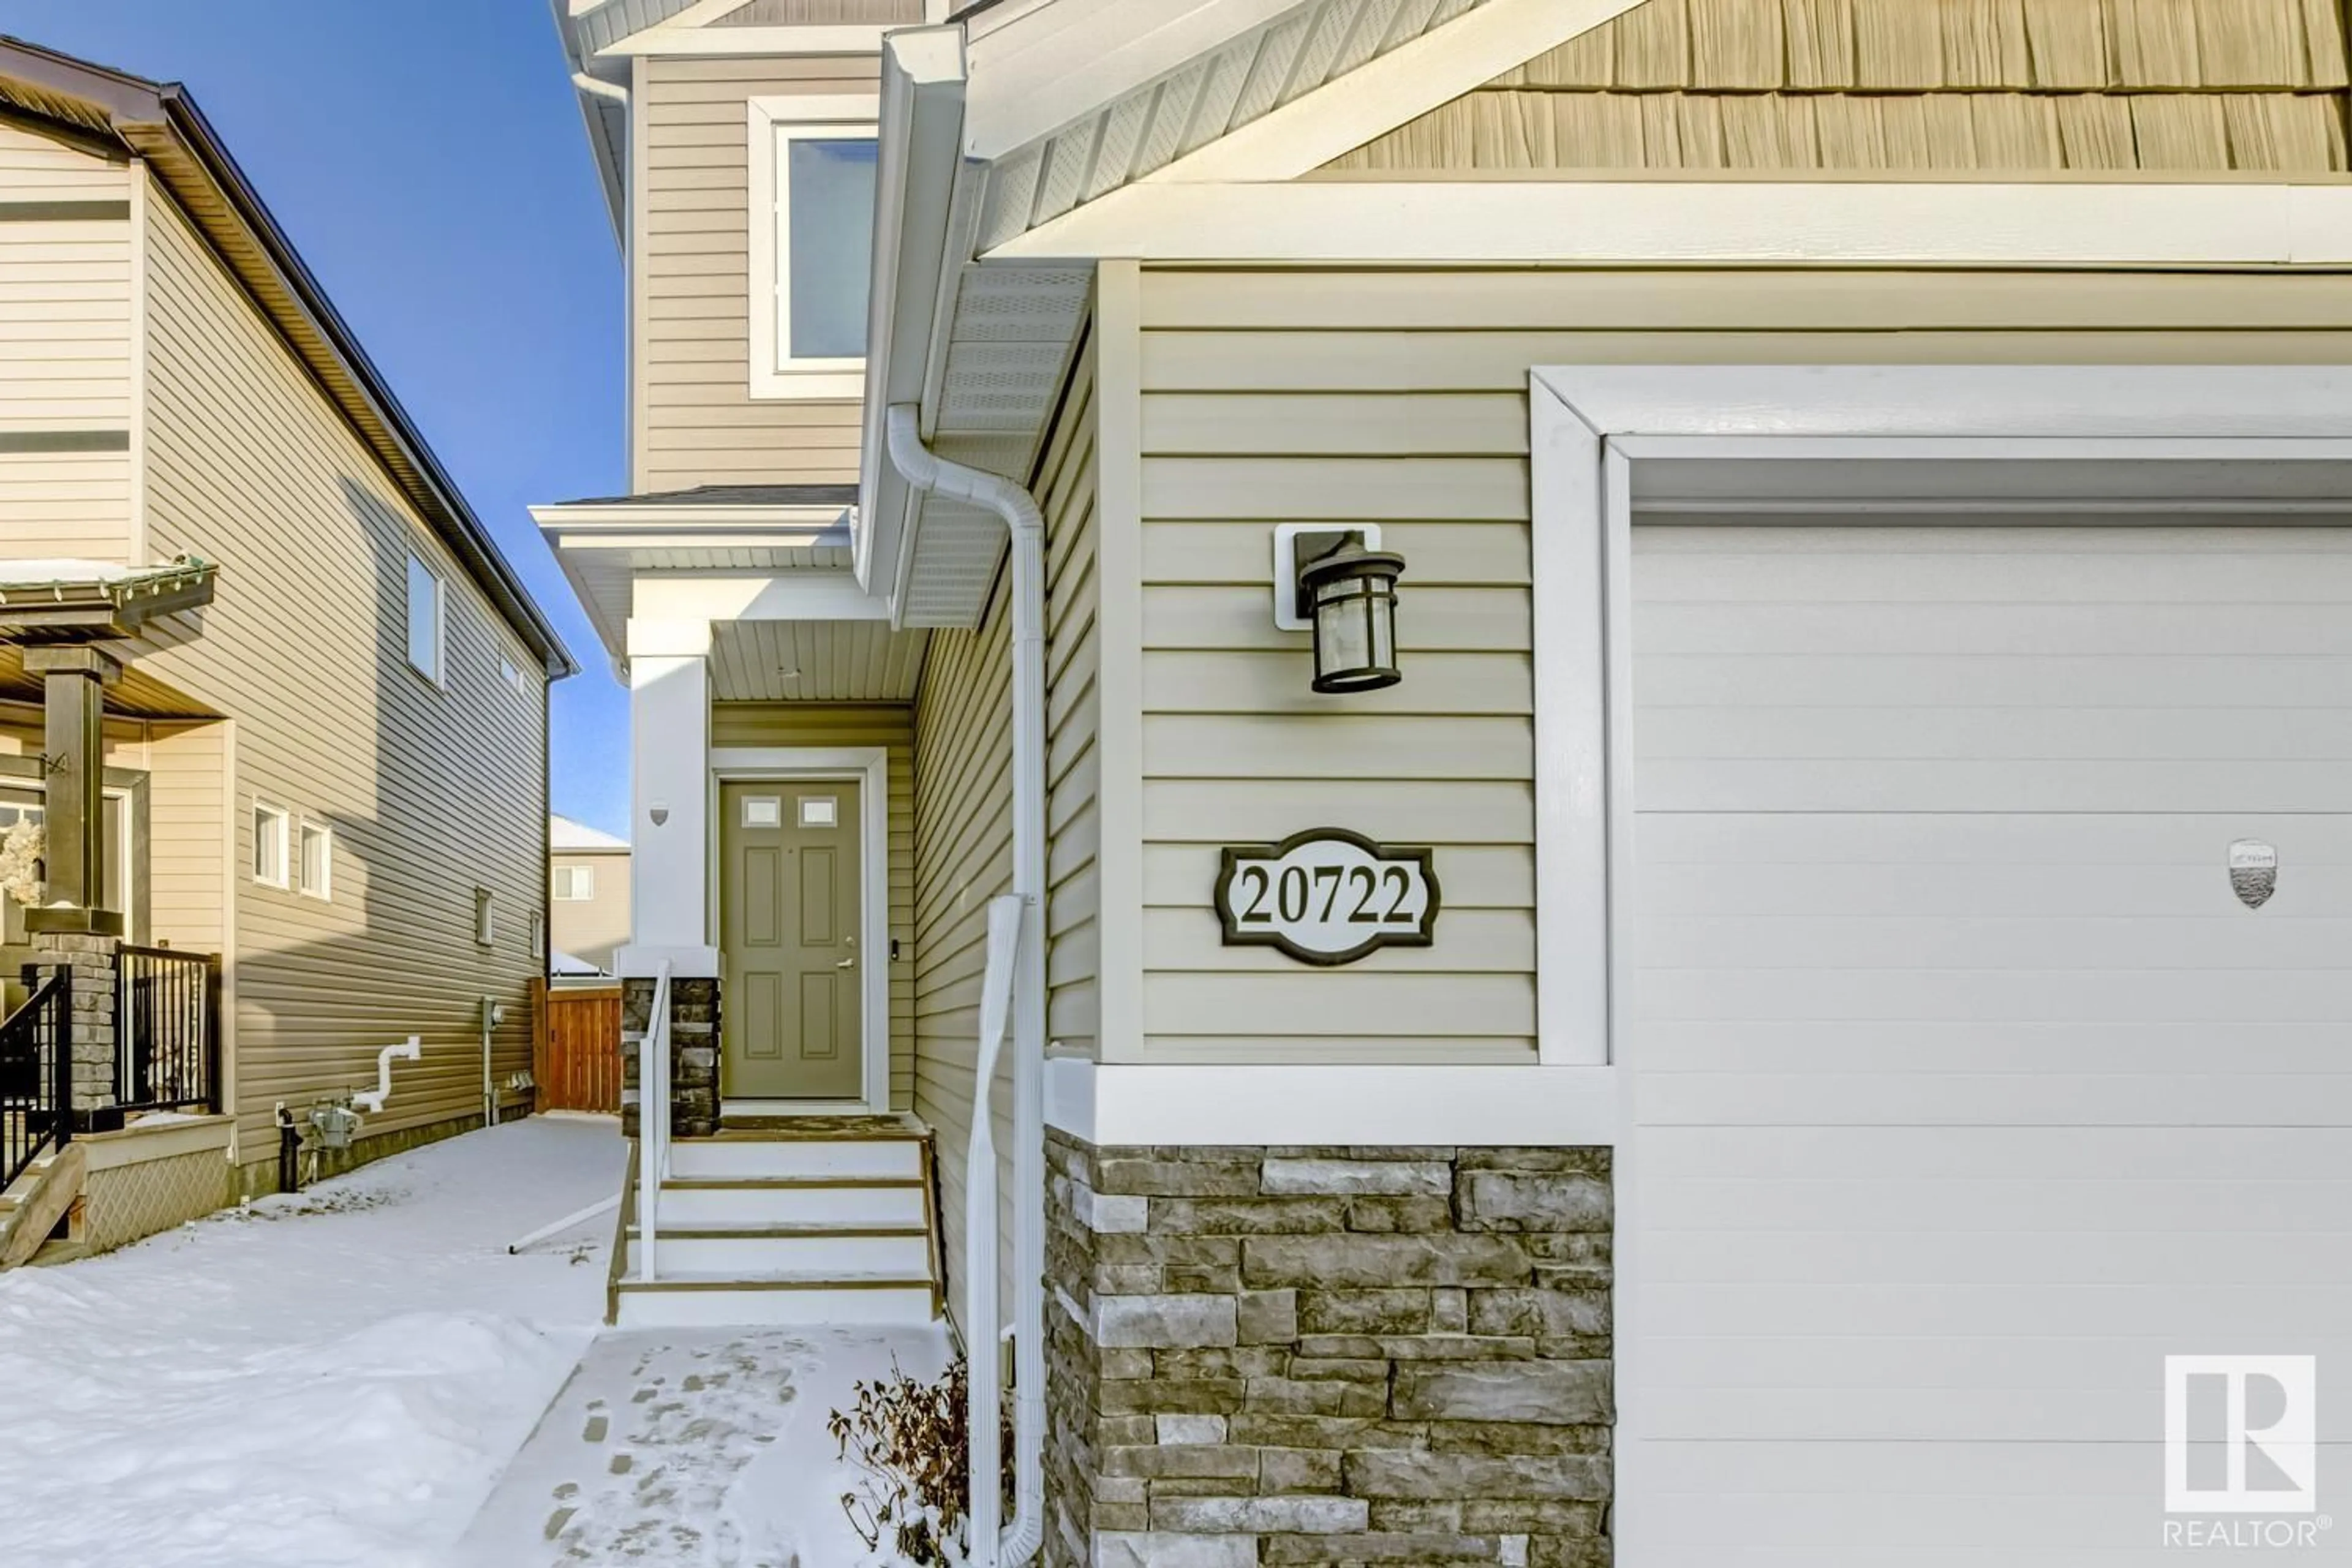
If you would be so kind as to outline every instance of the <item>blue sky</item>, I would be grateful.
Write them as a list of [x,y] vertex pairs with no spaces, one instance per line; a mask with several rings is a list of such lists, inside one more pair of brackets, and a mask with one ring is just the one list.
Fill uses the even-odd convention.
[[554,809],[618,833],[627,819],[626,702],[596,637],[527,516],[529,504],[624,490],[622,281],[618,257],[544,0],[0,0],[0,31],[144,76],[187,85],[584,668],[552,696]]

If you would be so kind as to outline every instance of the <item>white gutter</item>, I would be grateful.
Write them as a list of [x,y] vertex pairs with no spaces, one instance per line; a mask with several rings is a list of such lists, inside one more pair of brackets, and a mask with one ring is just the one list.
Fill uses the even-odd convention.
[[570,79],[579,92],[606,99],[626,110],[631,100],[627,88],[592,76],[584,71],[575,71]]
[[[1002,1487],[995,1348],[1000,1340],[995,1260],[999,1254],[996,1166],[989,1107],[993,1058],[986,1018],[988,994],[984,981],[981,1075],[975,1089],[967,1192],[965,1343],[971,1362],[969,1420],[973,1568],[1017,1568],[1036,1552],[1044,1534],[1045,1355],[1044,1352],[1045,1244],[1044,1061],[1046,977],[1044,911],[1046,858],[1044,519],[1034,498],[1011,479],[940,458],[921,442],[916,406],[898,403],[887,409],[887,456],[909,486],[990,509],[1004,521],[1010,535],[1012,603],[1013,897],[1019,901],[1018,938],[1012,974],[1014,1110],[1015,1516],[1000,1532],[997,1527]],[[992,909],[991,970],[1001,969]]]

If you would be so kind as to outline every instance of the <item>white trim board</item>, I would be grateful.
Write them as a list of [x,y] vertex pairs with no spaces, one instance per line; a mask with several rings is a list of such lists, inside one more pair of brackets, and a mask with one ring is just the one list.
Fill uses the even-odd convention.
[[[862,926],[860,971],[864,984],[860,1049],[863,1100],[854,1108],[879,1114],[888,1114],[891,1042],[889,992],[888,763],[887,747],[846,748],[713,748],[709,752],[710,839],[705,849],[710,859],[709,931],[720,932],[719,858],[723,841],[718,803],[721,783],[856,778],[861,783]],[[809,1101],[803,1109],[810,1114],[837,1113],[845,1108],[838,1101]]]
[[[2147,462],[2212,461],[2284,468],[2300,459],[2338,460],[2352,453],[2352,372],[2335,366],[1717,366],[1536,367],[1531,373],[1535,628],[1547,678],[1538,685],[1538,966],[1542,976],[1583,973],[1591,962],[1589,856],[1594,816],[1578,745],[1590,742],[1592,682],[1575,691],[1558,673],[1555,638],[1602,627],[1599,695],[1604,735],[1608,1051],[1615,1116],[1613,1321],[1644,1323],[1640,1263],[1646,1204],[1640,1094],[1641,1032],[1630,1020],[1630,959],[1613,934],[1624,931],[1639,866],[1633,853],[1634,779],[1631,764],[1631,547],[1639,472],[1651,460],[1754,468],[1788,457],[1874,461],[2075,462],[2129,479]],[[1643,1436],[1656,1404],[1645,1382],[1639,1333],[1616,1338],[1616,1532],[1622,1558],[1633,1562],[1653,1541]],[[1538,1028],[1547,1037],[1589,1020],[1583,999],[1539,984]],[[2242,514],[2249,525],[2273,521],[2260,511]]]
[[2243,183],[1661,181],[1562,179],[1444,182],[1140,183],[1113,191],[988,251],[991,262],[1120,256],[1149,261],[1365,262],[1387,260],[1462,264],[1681,262],[2143,266],[2331,265],[2352,261],[2352,186]]
[[1391,1066],[1182,1066],[1099,1064],[1087,1058],[1048,1058],[1045,1088],[1047,1125],[1097,1145],[1225,1145],[1321,1144],[1606,1146],[1617,1142],[1617,1078],[1606,1068]]

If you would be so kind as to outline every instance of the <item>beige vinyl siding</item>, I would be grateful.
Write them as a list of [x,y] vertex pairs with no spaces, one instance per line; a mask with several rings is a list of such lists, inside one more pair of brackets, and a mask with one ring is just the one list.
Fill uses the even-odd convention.
[[[272,1102],[302,1105],[372,1079],[376,1051],[413,1033],[424,1037],[423,1062],[395,1069],[391,1100],[367,1131],[383,1134],[478,1112],[481,1069],[479,1008],[486,995],[509,1005],[492,1062],[499,1079],[530,1066],[529,982],[541,971],[529,930],[545,903],[545,700],[541,672],[442,542],[425,526],[160,189],[148,203],[148,519],[154,554],[192,552],[221,565],[216,600],[202,616],[202,636],[142,655],[146,672],[236,720],[234,787],[226,802],[235,949],[229,958],[240,1158],[253,1163],[273,1157]],[[330,827],[334,837],[331,902],[253,881],[251,811],[257,799]],[[405,663],[406,559],[414,551],[444,583],[446,689]],[[487,949],[474,941],[476,888],[491,891],[498,940]],[[520,695],[500,677],[501,658],[526,673]]]
[[[1013,890],[1010,581],[1001,571],[977,629],[933,632],[916,705],[915,1111],[936,1130],[940,1149],[941,1222],[952,1309],[964,1261],[964,1150],[973,1112],[978,1006],[986,959],[986,909],[990,899]],[[1096,354],[1091,331],[1081,347],[1031,486],[1046,521],[1048,1050],[1090,1056],[1099,1050],[1099,721]],[[1008,1247],[1013,1226],[1010,1051],[991,1089],[1000,1160],[1001,1233]]]
[[[917,1047],[914,1111],[936,1131],[940,1151],[940,1220],[951,1303],[957,1300],[964,1264],[964,1151],[973,1115],[979,1003],[984,969],[988,900],[1011,890],[1010,650],[1007,586],[1001,577],[978,629],[934,632],[916,706],[916,829],[914,1019]],[[1012,1147],[1010,1051],[1002,1055],[991,1096],[1001,1162],[1008,1162]],[[1009,1162],[1000,1163],[1000,1235],[1010,1237],[1013,1215]]]
[[915,899],[917,854],[915,731],[912,711],[904,705],[721,702],[712,705],[710,745],[714,748],[887,748],[889,929],[901,954],[889,969],[890,1105],[895,1110],[911,1110],[916,1100],[917,908]]
[[[132,486],[129,440],[133,396],[131,184],[126,166],[0,121],[0,554],[20,558],[68,556],[122,560],[131,534]],[[96,210],[59,216],[58,204],[99,205]]]
[[[1144,1060],[1524,1062],[1534,1051],[1534,878],[1527,395],[1530,366],[1583,363],[2352,363],[2352,299],[2330,277],[1679,271],[1147,271],[1142,275]],[[1434,849],[1445,901],[1433,948],[1378,952],[1334,979],[1261,949],[1224,949],[1210,904],[1218,848],[1328,824]],[[1283,520],[1377,523],[1408,563],[1399,599],[1402,684],[1383,692],[1327,700],[1308,692],[1308,637],[1277,631],[1270,621],[1269,531]]]
[[629,942],[632,925],[632,860],[627,850],[571,851],[558,849],[551,852],[551,871],[569,868],[584,869],[590,874],[592,896],[585,900],[562,900],[554,898],[551,874],[549,908],[549,939],[551,948],[610,972],[615,949]]
[[1045,447],[1034,489],[1046,521],[1048,734],[1047,764],[1049,855],[1047,873],[1048,1042],[1056,1053],[1096,1056],[1099,1032],[1099,714],[1098,666],[1095,370],[1092,338],[1088,334]]
[[748,115],[751,99],[775,95],[871,95],[878,91],[878,61],[873,58],[649,58],[643,62],[640,190],[642,249],[632,273],[637,301],[633,482],[638,491],[660,491],[707,484],[854,482],[858,476],[859,403],[854,399],[752,398],[750,392],[750,240]]
[[2343,173],[2347,167],[2345,24],[2337,0],[1651,0],[1334,161],[1339,171],[1481,169],[2106,171]]
[[233,938],[228,921],[229,865],[226,841],[229,804],[235,794],[232,726],[227,721],[198,725],[152,723],[147,726],[146,765],[150,771],[150,913],[152,938],[179,949],[217,953],[226,951]]
[[[148,777],[149,922],[145,931],[131,930],[131,939],[201,952],[222,952],[226,942],[223,897],[225,805],[228,791],[229,726],[225,721],[194,724],[110,716],[103,726],[104,765],[144,773]],[[0,755],[37,756],[43,749],[44,716],[38,704],[0,703]]]

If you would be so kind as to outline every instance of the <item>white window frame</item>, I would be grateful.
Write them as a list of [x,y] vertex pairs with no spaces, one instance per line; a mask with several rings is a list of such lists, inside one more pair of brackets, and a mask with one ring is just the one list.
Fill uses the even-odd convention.
[[502,654],[500,659],[500,677],[502,681],[520,696],[528,696],[528,686],[521,664],[511,654]]
[[[303,896],[330,902],[332,899],[334,834],[329,825],[304,817],[293,833],[289,871],[296,890]],[[320,874],[316,886],[310,880],[307,847],[314,835],[320,846]]]
[[[291,811],[257,798],[250,811],[255,843],[248,868],[253,882],[285,891],[291,887]],[[264,869],[264,845],[274,847],[276,868],[274,876]]]
[[[593,866],[575,865],[554,867],[551,895],[553,901],[574,902],[593,901],[594,898]],[[567,886],[574,889],[568,892],[562,889]]]
[[[446,578],[415,551],[409,550],[404,569],[404,656],[410,668],[437,688],[446,689],[447,663],[447,597]],[[417,662],[415,642],[414,596],[420,574],[433,584],[432,664],[430,668]]]
[[481,948],[495,947],[497,927],[495,896],[492,889],[478,885],[474,889],[474,934],[476,944]]
[[864,395],[866,357],[785,359],[782,328],[790,310],[782,290],[789,275],[784,251],[788,209],[782,202],[777,153],[779,139],[869,139],[878,136],[878,99],[875,95],[769,95],[749,100],[747,118],[750,273],[749,394],[756,399],[843,399]]

